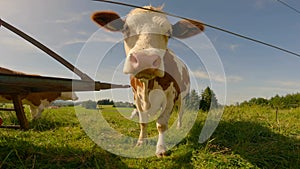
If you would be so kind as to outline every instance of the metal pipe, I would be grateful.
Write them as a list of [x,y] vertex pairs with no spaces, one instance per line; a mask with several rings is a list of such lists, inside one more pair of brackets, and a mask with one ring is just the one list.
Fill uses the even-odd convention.
[[0,74],[0,94],[18,94],[22,93],[26,94],[36,92],[70,92],[75,91],[73,92],[79,91],[77,92],[84,91],[97,91],[116,88],[129,88],[129,85],[124,85],[105,83],[92,81],[88,81],[69,79],[62,78],[46,77],[41,76],[23,75],[14,75]]

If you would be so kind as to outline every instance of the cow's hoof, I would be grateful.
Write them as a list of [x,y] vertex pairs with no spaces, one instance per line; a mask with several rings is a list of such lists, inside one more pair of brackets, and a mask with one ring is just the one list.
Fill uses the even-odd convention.
[[164,153],[160,153],[155,155],[159,158],[163,158],[164,157]]
[[143,144],[147,144],[147,140],[145,139],[141,140],[138,140],[137,145],[136,143],[137,148],[138,146],[142,146]]
[[166,157],[171,155],[167,152],[162,152],[160,153],[156,153],[156,156],[159,158],[161,158]]
[[166,149],[166,147],[162,146],[158,146],[156,151],[156,155],[159,159],[160,158],[168,156]]

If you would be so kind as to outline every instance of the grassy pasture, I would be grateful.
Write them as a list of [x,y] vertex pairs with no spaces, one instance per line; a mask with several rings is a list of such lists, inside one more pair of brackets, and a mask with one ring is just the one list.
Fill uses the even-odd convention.
[[[210,140],[203,144],[198,143],[198,138],[206,117],[205,113],[199,112],[195,124],[187,136],[177,145],[170,150],[170,156],[160,159],[154,157],[137,159],[121,157],[110,153],[102,149],[87,136],[78,120],[74,109],[70,107],[55,109],[47,109],[38,121],[31,121],[29,118],[30,125],[30,130],[26,131],[7,129],[0,129],[0,168],[281,168],[298,168],[300,164],[300,108],[289,110],[280,110],[278,116],[278,121],[276,121],[275,110],[265,107],[226,107],[222,120]],[[124,134],[135,137],[139,134],[139,124],[128,120],[118,113],[115,108],[105,106],[101,108],[103,117],[107,120],[112,127]],[[14,113],[0,112],[5,124],[17,123]],[[155,122],[149,124],[149,136],[156,135]],[[127,108],[121,108],[125,115],[129,115],[132,110]],[[92,110],[79,109],[86,113],[99,113]],[[174,115],[171,121],[171,125],[174,121],[176,116]],[[29,117],[28,109],[24,109]]]

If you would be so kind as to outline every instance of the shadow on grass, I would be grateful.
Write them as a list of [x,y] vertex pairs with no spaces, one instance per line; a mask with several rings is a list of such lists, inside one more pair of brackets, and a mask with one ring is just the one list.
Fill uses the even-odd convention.
[[28,141],[23,140],[12,137],[1,136],[2,143],[0,146],[0,168],[8,168],[6,169],[15,168],[56,168],[73,168],[71,169],[82,168],[128,168],[127,165],[122,162],[119,157],[105,151],[95,145],[86,150],[74,147],[59,145],[61,146],[47,146],[49,145],[39,146],[35,145]]
[[[209,150],[213,153],[217,152],[220,153],[229,154],[233,153],[238,155],[255,166],[261,168],[298,168],[300,165],[300,140],[296,138],[287,137],[280,134],[276,133],[256,122],[238,121],[232,123],[221,121],[218,127],[211,138],[211,139],[215,139],[212,142],[208,143]],[[202,127],[200,127],[200,124],[196,124],[191,131],[193,146],[199,146],[198,140]]]

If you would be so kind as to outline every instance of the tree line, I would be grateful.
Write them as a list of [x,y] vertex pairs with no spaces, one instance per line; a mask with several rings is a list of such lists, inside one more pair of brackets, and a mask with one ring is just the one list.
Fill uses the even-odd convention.
[[[211,109],[212,108],[216,108],[220,106],[213,90],[208,87],[204,89],[200,95],[194,89],[184,98],[185,100],[185,104],[186,108],[196,110],[200,110],[207,111]],[[136,106],[132,103],[128,102],[121,102],[123,101],[116,102],[112,100],[108,99],[103,99],[96,101],[90,100],[77,102],[67,101],[56,101],[51,104],[51,106],[56,106],[60,107],[69,106],[77,106],[79,105],[85,108],[90,109],[96,109],[102,105],[111,105],[114,107],[128,107],[133,108]]]
[[[200,110],[207,111],[211,109],[209,108],[217,108],[219,105],[218,101],[214,92],[208,86],[206,89],[202,91],[201,95],[200,95],[193,89],[185,98],[185,105],[187,109]],[[107,99],[102,99],[97,102],[98,105],[113,105],[116,107],[132,107],[136,106],[132,103],[126,102],[116,102],[116,104],[113,100]]]
[[256,98],[252,98],[248,101],[244,101],[238,105],[245,106],[259,105],[264,106],[269,106],[273,108],[280,109],[288,109],[298,107],[300,107],[300,93],[295,93],[297,94],[288,94],[284,96],[281,96],[277,95],[269,99],[261,98],[262,97]]
[[[206,89],[202,91],[201,95],[200,95],[193,89],[185,98],[185,105],[187,109],[200,110],[207,111],[211,109],[209,108],[217,108],[219,105],[218,101],[214,92],[208,86]],[[92,103],[91,102],[87,104],[89,105],[93,104],[93,106],[82,105],[85,107],[94,107],[97,105],[112,105],[115,107],[134,107],[136,106],[132,103],[126,102],[114,102],[113,100],[107,99],[103,99],[96,102]]]
[[117,102],[112,101],[114,100],[107,99],[104,99],[100,100],[96,101],[98,102],[90,100],[82,102],[81,101],[81,106],[88,109],[97,109],[99,105],[100,109],[101,107],[101,105],[112,105],[114,107],[132,107],[133,109],[134,105],[135,104],[128,102],[121,102],[123,101]]
[[[275,96],[268,99],[260,97],[256,98],[251,98],[250,100],[239,103],[236,104],[239,106],[249,106],[256,105],[265,106],[269,106],[276,109],[288,109],[293,108],[300,107],[300,93],[293,94],[288,94],[284,96],[275,95]],[[213,90],[207,87],[199,95],[195,90],[191,90],[191,92],[186,96],[185,101],[186,108],[196,110],[208,111],[212,108],[217,108],[221,106],[218,102],[217,98]],[[56,101],[51,104],[51,106],[57,106],[61,107],[66,106],[75,106],[80,105],[83,107],[90,109],[95,109],[101,105],[111,105],[115,107],[135,107],[134,103],[126,102],[115,102],[109,99],[100,99],[102,100],[94,101],[91,100],[79,102],[65,101]]]

